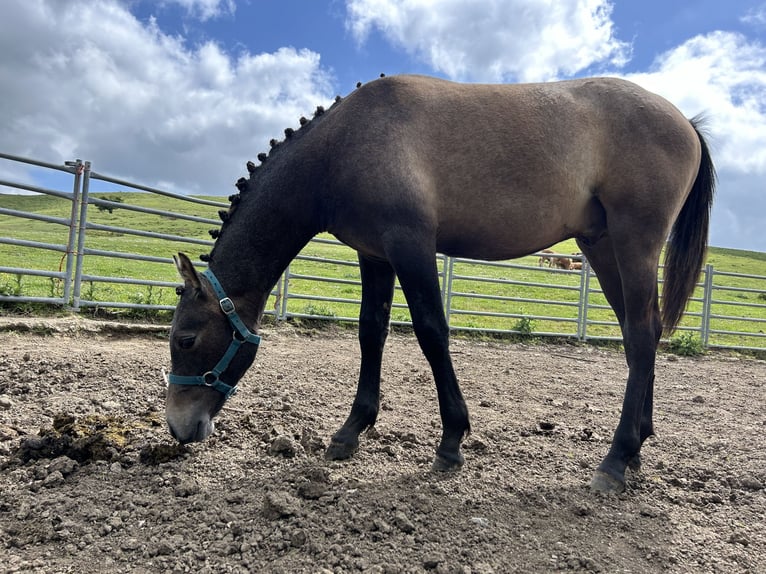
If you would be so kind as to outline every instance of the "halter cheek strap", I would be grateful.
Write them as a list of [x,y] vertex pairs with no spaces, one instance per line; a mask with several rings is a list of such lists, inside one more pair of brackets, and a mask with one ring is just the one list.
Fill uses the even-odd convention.
[[227,400],[237,392],[237,384],[229,385],[220,380],[220,375],[226,370],[243,343],[255,344],[257,351],[261,338],[249,330],[237,313],[234,304],[226,294],[213,272],[209,268],[201,273],[209,282],[218,298],[221,309],[234,329],[231,343],[221,359],[210,371],[198,376],[184,376],[172,374],[167,375],[168,384],[187,385],[198,385],[210,387],[224,394]]

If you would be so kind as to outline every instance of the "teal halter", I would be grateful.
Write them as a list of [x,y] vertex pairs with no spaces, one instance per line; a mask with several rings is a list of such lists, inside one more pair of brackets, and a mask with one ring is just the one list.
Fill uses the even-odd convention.
[[224,394],[227,400],[237,392],[237,384],[229,385],[220,380],[220,375],[225,371],[243,343],[250,343],[255,345],[257,351],[261,338],[249,330],[236,312],[234,304],[226,294],[212,271],[208,268],[201,273],[209,282],[218,297],[221,309],[228,319],[234,329],[231,343],[223,356],[213,369],[201,375],[195,376],[184,376],[168,374],[167,378],[168,384],[187,385],[198,385],[210,387]]

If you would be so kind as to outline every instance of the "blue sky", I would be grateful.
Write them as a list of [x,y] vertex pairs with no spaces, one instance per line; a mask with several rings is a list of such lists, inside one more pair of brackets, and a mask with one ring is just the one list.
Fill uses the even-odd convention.
[[[766,251],[766,0],[702,1],[557,0],[83,0],[5,0],[0,25],[0,151],[56,163],[77,157],[92,161],[95,171],[181,192],[228,195],[245,165],[301,116],[381,74],[422,73],[460,81],[502,82],[547,81],[592,75],[623,76],[667,97],[689,116],[705,111],[709,118],[710,139],[720,179],[711,232],[712,245]],[[56,185],[38,171],[0,161],[0,178]]]

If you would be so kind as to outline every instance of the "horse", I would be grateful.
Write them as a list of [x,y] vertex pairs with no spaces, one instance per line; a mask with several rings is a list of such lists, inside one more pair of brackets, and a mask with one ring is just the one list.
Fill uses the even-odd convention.
[[572,266],[572,259],[568,257],[564,256],[559,256],[551,259],[551,266],[556,268],[566,270],[570,270]]
[[[625,490],[627,468],[640,468],[640,446],[654,433],[653,408],[656,350],[663,333],[671,333],[680,320],[704,262],[716,174],[699,118],[688,119],[668,101],[624,79],[592,78],[546,83],[494,85],[457,83],[429,77],[404,75],[375,78],[306,119],[257,157],[261,163],[247,162],[248,177],[239,179],[228,211],[221,211],[222,227],[211,232],[217,238],[200,274],[185,254],[174,256],[182,281],[169,337],[171,367],[166,398],[166,417],[172,436],[182,443],[204,440],[213,430],[213,420],[254,360],[260,340],[257,332],[269,293],[288,264],[316,234],[327,231],[358,252],[362,290],[358,334],[361,358],[355,396],[347,419],[332,436],[324,456],[332,461],[350,458],[358,448],[360,433],[375,424],[379,412],[382,353],[389,329],[395,278],[399,281],[411,313],[414,334],[430,366],[437,391],[442,428],[432,467],[436,471],[456,471],[465,463],[460,444],[470,430],[469,416],[449,352],[449,332],[441,297],[435,253],[484,260],[504,260],[530,254],[573,237],[593,269],[621,327],[628,370],[622,409],[609,450],[594,472],[589,486],[595,491],[615,493]],[[658,266],[662,249],[666,248],[662,308],[658,296]]]
[[542,255],[539,256],[538,263],[538,267],[545,267],[543,266],[551,267],[551,262],[554,252],[553,250],[549,249],[543,249],[541,252]]

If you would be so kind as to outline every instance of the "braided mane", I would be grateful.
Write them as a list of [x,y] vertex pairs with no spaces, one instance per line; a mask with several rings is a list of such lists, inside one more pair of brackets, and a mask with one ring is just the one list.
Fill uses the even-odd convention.
[[[283,148],[289,148],[290,142],[300,139],[307,133],[329,112],[342,102],[343,98],[338,94],[329,110],[320,105],[316,109],[311,119],[302,116],[299,120],[300,126],[297,130],[289,127],[284,130],[285,139],[281,141],[274,139],[269,140],[270,148],[268,153],[258,153],[257,158],[261,164],[257,165],[252,161],[247,161],[246,168],[249,174],[249,180],[241,176],[235,184],[239,192],[229,196],[230,207],[226,210],[220,210],[218,214],[222,222],[222,227],[209,230],[211,237],[217,241],[226,229],[243,198],[248,191],[249,182],[253,180],[261,169],[278,154],[282,152]],[[199,256],[202,261],[209,262],[213,252]],[[357,88],[361,86],[359,81]]]

